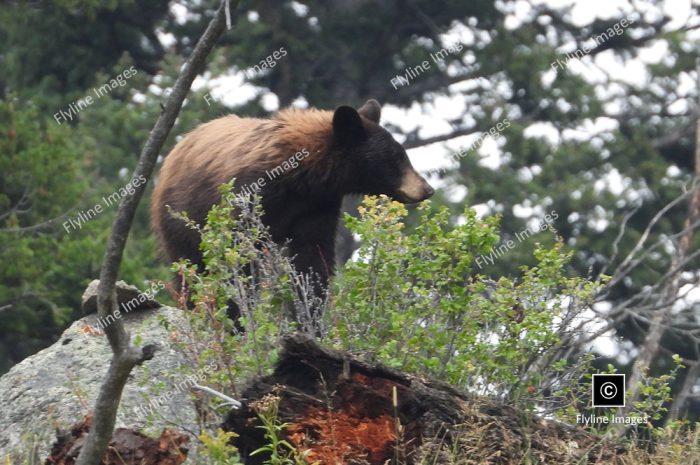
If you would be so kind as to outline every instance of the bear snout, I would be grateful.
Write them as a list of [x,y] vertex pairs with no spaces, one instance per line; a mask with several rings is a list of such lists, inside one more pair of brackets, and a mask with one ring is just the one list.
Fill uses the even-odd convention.
[[428,182],[413,169],[409,169],[405,173],[402,178],[400,187],[397,190],[397,194],[396,199],[403,203],[418,203],[431,197],[435,192]]

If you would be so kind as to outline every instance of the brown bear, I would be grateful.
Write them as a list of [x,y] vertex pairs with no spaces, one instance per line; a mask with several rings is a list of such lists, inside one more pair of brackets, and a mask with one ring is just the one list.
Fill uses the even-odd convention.
[[403,203],[415,203],[429,198],[435,191],[413,168],[404,149],[379,123],[381,108],[377,100],[370,100],[357,110],[349,106],[340,106],[334,111],[290,109],[282,110],[270,119],[242,118],[233,115],[225,116],[199,126],[180,141],[165,159],[152,197],[151,220],[160,245],[170,261],[185,257],[202,268],[202,260],[197,233],[169,214],[166,204],[176,211],[185,211],[197,224],[203,224],[211,207],[220,201],[219,186],[235,177],[234,190],[240,192],[259,192],[264,213],[263,220],[270,230],[273,240],[279,244],[289,240],[290,254],[298,271],[315,273],[324,287],[333,273],[335,238],[343,196],[350,194],[386,194]]

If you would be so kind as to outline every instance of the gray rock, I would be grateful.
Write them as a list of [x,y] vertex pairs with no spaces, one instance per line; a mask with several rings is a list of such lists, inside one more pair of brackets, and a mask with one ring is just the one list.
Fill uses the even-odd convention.
[[[0,378],[0,463],[4,463],[8,455],[15,460],[10,463],[21,463],[32,448],[44,461],[56,437],[56,428],[67,429],[91,411],[111,358],[111,349],[94,313],[74,322],[55,344],[22,361]],[[116,426],[141,430],[156,435],[165,427],[198,434],[199,428],[192,395],[189,388],[203,373],[194,371],[188,358],[171,339],[173,330],[187,328],[187,323],[183,311],[175,308],[164,307],[154,310],[133,312],[120,317],[132,337],[139,335],[140,344],[156,343],[160,346],[154,358],[135,368],[123,394]]]

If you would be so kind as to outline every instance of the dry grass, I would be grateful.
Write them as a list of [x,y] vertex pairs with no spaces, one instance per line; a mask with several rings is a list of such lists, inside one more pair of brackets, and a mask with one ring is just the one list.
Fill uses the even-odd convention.
[[626,453],[619,457],[618,464],[624,465],[700,465],[700,426],[697,425],[693,428],[684,430],[680,432],[668,432],[661,438],[657,441],[653,450],[648,450],[634,443],[628,446]]
[[416,453],[416,463],[422,465],[547,465],[700,465],[700,426],[677,432],[666,432],[650,448],[633,439],[615,441],[601,438],[594,440],[580,429],[550,422],[513,425],[511,415],[498,415],[486,414],[478,409],[471,413],[470,421],[451,431],[447,431],[431,441],[426,441]]

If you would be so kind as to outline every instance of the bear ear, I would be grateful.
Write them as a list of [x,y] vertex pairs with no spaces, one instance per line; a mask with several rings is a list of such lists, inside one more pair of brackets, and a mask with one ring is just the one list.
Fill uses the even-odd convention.
[[381,116],[381,105],[377,100],[373,99],[369,99],[358,109],[358,113],[365,118],[373,122],[378,124]]
[[336,109],[333,116],[333,130],[335,135],[342,144],[352,145],[361,142],[366,136],[366,132],[358,112],[354,108],[344,105]]

